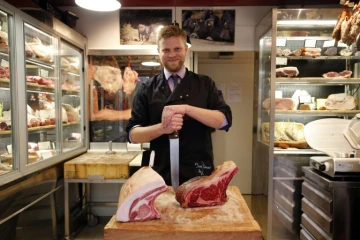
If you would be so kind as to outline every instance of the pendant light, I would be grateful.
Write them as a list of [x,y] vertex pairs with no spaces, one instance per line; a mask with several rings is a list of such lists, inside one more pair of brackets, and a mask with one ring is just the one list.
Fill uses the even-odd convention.
[[101,11],[106,12],[118,10],[121,6],[120,2],[116,0],[75,0],[75,3],[79,6],[86,9],[94,11]]

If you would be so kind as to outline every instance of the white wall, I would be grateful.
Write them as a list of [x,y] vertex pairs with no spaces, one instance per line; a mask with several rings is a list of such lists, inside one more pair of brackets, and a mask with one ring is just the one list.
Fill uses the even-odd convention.
[[[198,67],[198,72],[209,76],[217,83],[224,83],[226,87],[224,92],[224,97],[232,111],[233,122],[232,126],[228,132],[222,131],[215,131],[212,136],[214,151],[214,162],[215,166],[220,165],[223,161],[230,160],[234,161],[238,168],[238,172],[233,179],[230,185],[238,186],[242,194],[251,194],[252,178],[252,126],[253,110],[252,106],[253,100],[254,56],[254,52],[235,52],[233,59],[209,59],[207,53],[199,54]],[[228,83],[239,83],[242,89],[240,102],[229,102]]]
[[[79,18],[76,24],[75,30],[85,35],[88,39],[88,50],[97,49],[154,49],[156,46],[138,46],[120,45],[120,26],[119,11],[109,12],[96,12],[87,10],[77,7],[63,7],[62,10],[68,10],[75,13]],[[271,7],[262,6],[250,7],[215,7],[211,8],[205,7],[182,8],[178,7],[176,9],[176,18],[177,22],[181,23],[181,11],[184,9],[236,9],[235,38],[235,46],[230,46],[215,47],[213,46],[200,46],[190,49],[193,51],[254,51],[254,29],[256,25],[260,20],[271,8]],[[174,7],[163,7],[169,9]],[[141,9],[150,9],[148,8],[138,8]]]

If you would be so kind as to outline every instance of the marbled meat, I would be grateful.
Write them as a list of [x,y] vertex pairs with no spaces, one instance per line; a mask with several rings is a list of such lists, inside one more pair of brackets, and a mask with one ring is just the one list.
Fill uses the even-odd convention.
[[180,204],[183,208],[194,207],[199,207],[212,206],[224,204],[227,200],[226,190],[229,183],[235,174],[237,173],[238,169],[233,161],[226,161],[221,165],[216,167],[210,176],[201,176],[193,178],[180,185],[176,192],[176,199]]

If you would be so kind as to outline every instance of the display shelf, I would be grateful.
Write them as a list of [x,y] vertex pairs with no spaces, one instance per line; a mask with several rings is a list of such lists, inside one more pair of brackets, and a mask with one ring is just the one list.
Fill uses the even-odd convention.
[[[43,67],[50,69],[54,69],[54,63],[52,62],[46,61],[36,58],[26,58],[26,64],[27,62],[26,66],[27,68],[36,67],[40,67],[45,68]],[[30,64],[32,65],[29,65]]]
[[360,84],[360,78],[333,78],[313,77],[308,77],[304,78],[276,78],[276,84],[289,84],[293,85],[302,84],[323,85],[349,85]]
[[274,147],[274,154],[277,155],[324,155],[324,153],[316,150],[314,149],[302,149],[292,148],[282,149],[278,147]]
[[360,113],[360,110],[275,110],[275,114],[278,115],[292,115],[296,116],[300,115],[313,116],[353,116],[359,113]]
[[79,77],[81,76],[79,74],[78,75],[79,71],[73,71],[69,69],[63,68],[61,68],[61,70],[69,74],[70,75],[76,76]]
[[[46,131],[57,128],[56,127],[56,125],[49,125],[45,126],[41,126],[28,128],[28,132],[31,133]],[[79,123],[81,122],[78,122],[74,123],[65,123],[61,125],[64,127],[68,127],[81,124]],[[0,130],[0,136],[3,135],[9,135],[11,134],[11,130]]]
[[321,56],[317,57],[303,56],[276,56],[282,58],[286,58],[289,60],[349,60],[354,59],[359,60],[360,58],[360,56]]

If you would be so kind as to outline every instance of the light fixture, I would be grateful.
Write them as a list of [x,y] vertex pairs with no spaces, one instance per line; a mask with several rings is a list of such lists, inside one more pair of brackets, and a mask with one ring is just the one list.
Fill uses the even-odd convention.
[[118,10],[121,6],[120,2],[116,0],[75,0],[75,3],[79,6],[86,9],[94,11],[103,11],[105,12]]
[[142,65],[147,66],[158,66],[161,64],[159,62],[153,61],[148,61],[144,62],[141,62]]

